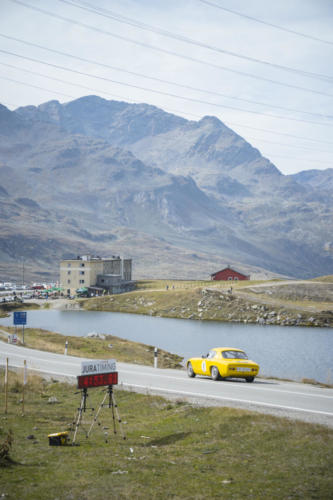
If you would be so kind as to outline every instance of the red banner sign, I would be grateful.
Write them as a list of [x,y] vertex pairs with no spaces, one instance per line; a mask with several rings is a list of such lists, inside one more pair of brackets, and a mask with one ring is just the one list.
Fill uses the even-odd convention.
[[106,386],[110,385],[114,385],[118,384],[118,372],[107,373],[90,375],[82,375],[77,377],[78,384],[78,388],[80,389],[92,387]]

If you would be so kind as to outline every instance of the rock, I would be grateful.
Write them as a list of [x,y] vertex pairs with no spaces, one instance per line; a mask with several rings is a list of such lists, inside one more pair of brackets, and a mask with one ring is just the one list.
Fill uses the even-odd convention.
[[59,403],[59,401],[55,396],[51,396],[48,400],[48,404],[54,404]]
[[30,435],[29,436],[28,434],[27,439],[32,440],[36,439],[34,435],[32,434]]
[[98,332],[92,332],[87,334],[87,337],[92,338],[97,338],[103,340],[105,340],[105,335],[97,333]]

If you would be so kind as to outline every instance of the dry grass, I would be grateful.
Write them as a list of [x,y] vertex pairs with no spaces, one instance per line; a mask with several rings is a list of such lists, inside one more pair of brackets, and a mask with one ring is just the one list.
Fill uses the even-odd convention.
[[[97,426],[88,441],[81,430],[78,435],[79,447],[49,447],[47,434],[68,429],[81,399],[73,386],[57,383],[47,383],[35,377],[26,395],[26,410],[24,418],[20,413],[20,393],[16,392],[19,382],[10,375],[9,412],[5,417],[0,409],[0,442],[12,428],[14,439],[11,454],[14,464],[1,470],[0,479],[0,496],[22,500],[67,499],[94,500],[135,498],[140,499],[203,499],[207,498],[254,499],[331,499],[333,489],[333,431],[327,428],[240,410],[225,408],[199,408],[182,401],[170,402],[160,397],[116,391],[116,397],[127,439],[123,440],[112,432],[112,420],[110,412],[106,407],[100,414],[102,426]],[[89,390],[89,406],[97,407],[103,396],[102,390]],[[90,409],[84,416],[84,422],[91,422],[94,413]],[[52,405],[48,403],[50,396],[57,397],[58,403]],[[4,396],[0,387],[0,398]]]
[[[154,360],[154,347],[144,344],[124,339],[110,335],[105,336],[105,340],[94,338],[67,336],[41,329],[25,328],[25,346],[36,349],[64,354],[65,341],[68,340],[68,355],[97,359],[114,358],[118,361],[153,366]],[[164,368],[177,368],[181,367],[182,357],[160,349],[158,355],[159,367]],[[3,331],[14,332],[14,327],[1,328]]]
[[[92,299],[80,300],[82,307],[87,310],[132,313],[175,318],[226,321],[238,321],[250,323],[256,323],[258,316],[258,311],[267,318],[270,311],[274,311],[274,320],[270,319],[271,323],[279,324],[298,324],[302,326],[330,326],[333,322],[332,303],[325,303],[313,301],[304,303],[300,298],[302,293],[297,301],[279,298],[274,296],[275,287],[265,287],[249,288],[244,285],[233,286],[232,294],[228,293],[229,285],[223,288],[219,287],[209,288],[204,287],[188,288],[150,289],[140,290],[119,295],[101,297]],[[286,286],[277,287],[282,289],[290,287]],[[264,305],[264,312],[260,311]],[[274,292],[268,294],[273,288]],[[309,319],[314,315],[314,320]],[[301,319],[297,319],[301,313]],[[316,288],[316,284],[311,286]],[[280,319],[276,319],[277,315]]]
[[270,281],[251,281],[247,280],[243,281],[226,281],[204,280],[168,280],[140,280],[136,282],[137,286],[137,290],[166,290],[168,287],[168,290],[178,290],[193,289],[201,287],[214,287],[223,289],[232,287],[235,288],[241,288],[246,286],[264,283],[270,283]]
[[326,276],[318,277],[311,280],[311,281],[315,281],[329,283],[333,283],[333,275],[328,275]]
[[20,302],[10,302],[2,303],[1,301],[0,306],[0,317],[7,317],[9,312],[17,310],[20,310],[25,309],[23,310],[32,309],[39,309],[39,305],[37,304],[24,302],[24,305]]

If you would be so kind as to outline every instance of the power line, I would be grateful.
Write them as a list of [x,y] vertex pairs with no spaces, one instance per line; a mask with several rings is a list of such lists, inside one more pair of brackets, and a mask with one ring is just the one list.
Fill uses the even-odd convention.
[[[46,89],[42,87],[30,84],[5,77],[0,76],[0,78],[17,83],[31,87],[53,93],[54,91],[50,89]],[[273,154],[274,157],[281,158],[289,160],[305,161],[307,162],[314,163],[315,161],[314,160],[297,158],[291,158],[287,156]],[[286,144],[282,144],[270,141],[268,141],[261,139],[251,139],[254,140],[259,140],[264,142],[268,142],[279,145],[286,146]],[[58,94],[75,99],[75,97],[63,93],[57,92]],[[328,162],[320,160],[320,163],[323,164],[332,165],[332,162]],[[249,139],[241,138],[247,142],[249,142]],[[318,150],[309,149],[312,151],[316,151],[318,152]],[[256,146],[251,146],[257,149],[259,148]],[[264,157],[266,156],[262,153],[260,154]],[[14,106],[14,103],[9,105]]]
[[[106,95],[123,99],[123,96],[105,91],[97,90],[91,87],[90,87],[77,83],[70,82],[65,80],[54,77],[49,76],[41,73],[29,70],[6,63],[0,61],[0,65],[6,66],[11,68],[31,74],[35,75],[68,85],[71,85],[76,87]],[[70,96],[73,97],[75,100],[75,96]],[[63,95],[67,96],[66,94]]]
[[[82,1],[78,3],[72,0],[58,0],[61,2],[81,9],[116,21],[122,23],[133,26],[140,29],[151,32],[189,44],[204,48],[220,53],[248,61],[258,63],[263,65],[298,74],[304,76],[318,79],[326,81],[332,81],[333,77],[326,75],[306,71],[293,68],[248,56],[234,52],[199,41],[149,25],[121,15],[106,9],[94,6],[86,2]],[[12,0],[17,1],[22,2],[19,0]]]
[[[157,81],[160,83],[164,83],[189,90],[193,90],[199,92],[210,95],[214,95],[225,98],[253,104],[257,104],[263,106],[290,112],[294,112],[321,118],[333,119],[333,115],[328,115],[280,106],[262,102],[228,95],[218,92],[205,90],[187,85],[177,83],[172,81],[149,76],[144,74],[131,71],[121,68],[97,62],[93,60],[78,57],[68,53],[51,49],[47,47],[38,45],[38,47],[51,52],[63,55],[64,56],[97,65],[129,74],[145,78],[153,81]],[[74,70],[50,63],[47,63],[38,59],[25,56],[12,52],[0,49],[2,53],[25,59],[42,64],[54,67],[68,71],[72,71]],[[79,73],[90,77],[97,78],[97,76],[86,73]]]
[[332,41],[325,40],[318,37],[296,31],[291,29],[262,20],[233,10],[228,8],[222,7],[222,6],[207,0],[197,0],[202,3],[219,9],[246,19],[257,22],[276,29],[289,33],[308,39],[326,44],[333,45]]
[[[279,143],[278,142],[270,141],[260,138],[252,138],[247,137],[246,139],[242,137],[246,142],[253,141],[253,140],[273,144],[290,147],[298,149],[302,149],[306,151],[311,151],[323,153],[330,153],[327,151],[323,151],[315,149],[302,146],[298,146]],[[47,88],[25,83],[27,82],[21,82],[17,80],[5,77],[0,76],[0,78],[16,83],[29,86],[37,89],[53,93],[54,91],[50,89],[45,89]],[[273,156],[285,159],[289,159],[305,161],[313,163],[313,160],[292,158],[281,155],[277,155],[273,154]],[[71,99],[76,99],[75,97],[68,94],[61,93],[59,92],[55,92],[61,95],[73,98]],[[320,163],[330,164],[331,166],[332,162],[327,162],[320,160]],[[20,106],[11,103],[10,105],[13,106],[20,107]],[[60,80],[58,79],[49,77],[53,80]],[[27,70],[23,70],[29,73],[32,71]],[[69,82],[66,82],[76,86],[78,84],[73,84]],[[251,146],[254,147],[258,150],[258,146]],[[287,134],[278,134],[281,135],[289,135]],[[107,92],[103,92],[104,94],[108,94]],[[121,95],[117,97],[123,98]],[[253,128],[252,126],[247,128]],[[198,115],[192,115],[195,116],[200,116]],[[318,140],[314,142],[319,142]],[[78,86],[82,87],[81,85]]]
[[71,19],[24,3],[19,0],[9,0],[15,3],[17,3],[26,7],[57,19],[89,29],[93,31],[119,39],[139,46],[170,55],[186,60],[202,64],[206,66],[244,76],[286,87],[326,96],[333,97],[331,94],[287,83],[281,82],[238,70],[236,70],[212,63],[196,58],[175,52],[142,42],[117,34]]
[[233,122],[229,122],[227,119],[227,121],[229,125],[227,126],[237,126],[243,128],[247,128],[247,129],[259,131],[281,136],[299,139],[317,143],[333,145],[331,141],[325,141],[316,139],[308,138],[303,136],[299,136],[294,134],[279,132],[274,131],[270,129],[265,128],[265,129],[260,128],[246,125]]
[[[332,161],[326,162],[328,161],[317,160],[313,160],[306,158],[299,158],[287,157],[283,155],[277,155],[273,154],[272,155],[274,158],[278,158],[292,160],[298,161],[315,164],[316,163],[318,163],[328,165],[333,165],[333,163]],[[265,158],[265,155],[261,155],[264,156]]]
[[0,76],[1,79],[15,83],[16,83],[34,88],[45,91],[55,94],[61,95],[67,97],[71,97],[69,98],[75,99],[75,97],[71,95],[53,90],[54,89],[47,89],[43,87],[38,86],[17,80],[2,76]]
[[[54,93],[75,99],[75,97],[65,93],[60,92],[56,92],[50,89],[44,87],[38,86],[6,77],[0,76],[0,78],[16,83],[17,83],[41,90],[49,92]],[[322,151],[317,149],[309,148],[305,146],[299,146],[284,144],[277,142],[267,140],[260,138],[251,138],[254,140],[267,143],[290,147],[307,151],[313,151],[323,153],[330,153],[327,151]],[[56,78],[47,76],[21,68],[23,72],[24,71],[31,74],[36,74],[40,76],[45,77],[50,79],[82,88],[90,90],[95,90],[88,87],[84,86],[80,84],[76,84]],[[0,62],[0,63],[13,68],[17,69],[15,66],[8,64]],[[109,95],[115,95],[103,91],[102,94]],[[242,138],[248,142],[251,139],[247,137],[246,139]],[[123,96],[116,96],[123,99]],[[279,156],[282,158],[286,158],[288,157]],[[285,135],[290,135],[288,134],[282,134]],[[252,126],[248,128],[253,128]],[[332,164],[327,162],[326,162],[328,164]]]
[[100,80],[137,89],[156,94],[201,104],[210,105],[210,106],[238,111],[246,113],[269,117],[282,120],[293,121],[307,123],[324,126],[332,126],[332,123],[322,122],[318,122],[297,118],[287,117],[251,110],[247,110],[237,107],[207,101],[186,96],[182,96],[168,92],[161,91],[154,89],[124,82],[97,75],[93,75],[82,71],[75,70],[72,68],[67,68],[63,66],[45,62],[37,59],[19,55],[11,52],[0,49],[0,52],[16,56],[20,58],[43,64],[55,68],[64,70],[73,73],[86,76]]
[[331,154],[331,152],[326,150],[326,151],[321,150],[314,148],[310,148],[306,146],[300,145],[300,146],[293,144],[282,143],[268,140],[256,137],[247,136],[246,140],[249,142],[249,140],[253,140],[263,142],[270,144],[277,145],[290,148],[298,149],[306,151],[311,151],[320,153]]
[[[71,82],[54,77],[48,76],[38,72],[36,72],[22,68],[0,61],[0,64],[5,66],[31,74],[69,85],[85,89],[86,90],[97,92],[101,94],[108,95],[113,97],[117,97],[122,99],[125,97],[115,94],[104,91],[100,91],[90,87],[85,86],[81,84]],[[310,148],[306,146],[299,146],[292,144],[285,144],[264,139],[255,137],[251,140],[259,140],[260,142],[264,142],[272,144],[294,148],[299,149],[318,152],[323,153],[331,153],[328,151],[322,151],[318,149]]]

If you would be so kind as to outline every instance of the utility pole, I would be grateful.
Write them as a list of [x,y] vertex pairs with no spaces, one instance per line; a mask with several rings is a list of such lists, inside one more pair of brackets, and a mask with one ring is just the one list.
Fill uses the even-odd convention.
[[24,265],[24,257],[22,257],[22,289],[24,286],[24,278],[25,280],[24,275],[25,270]]

